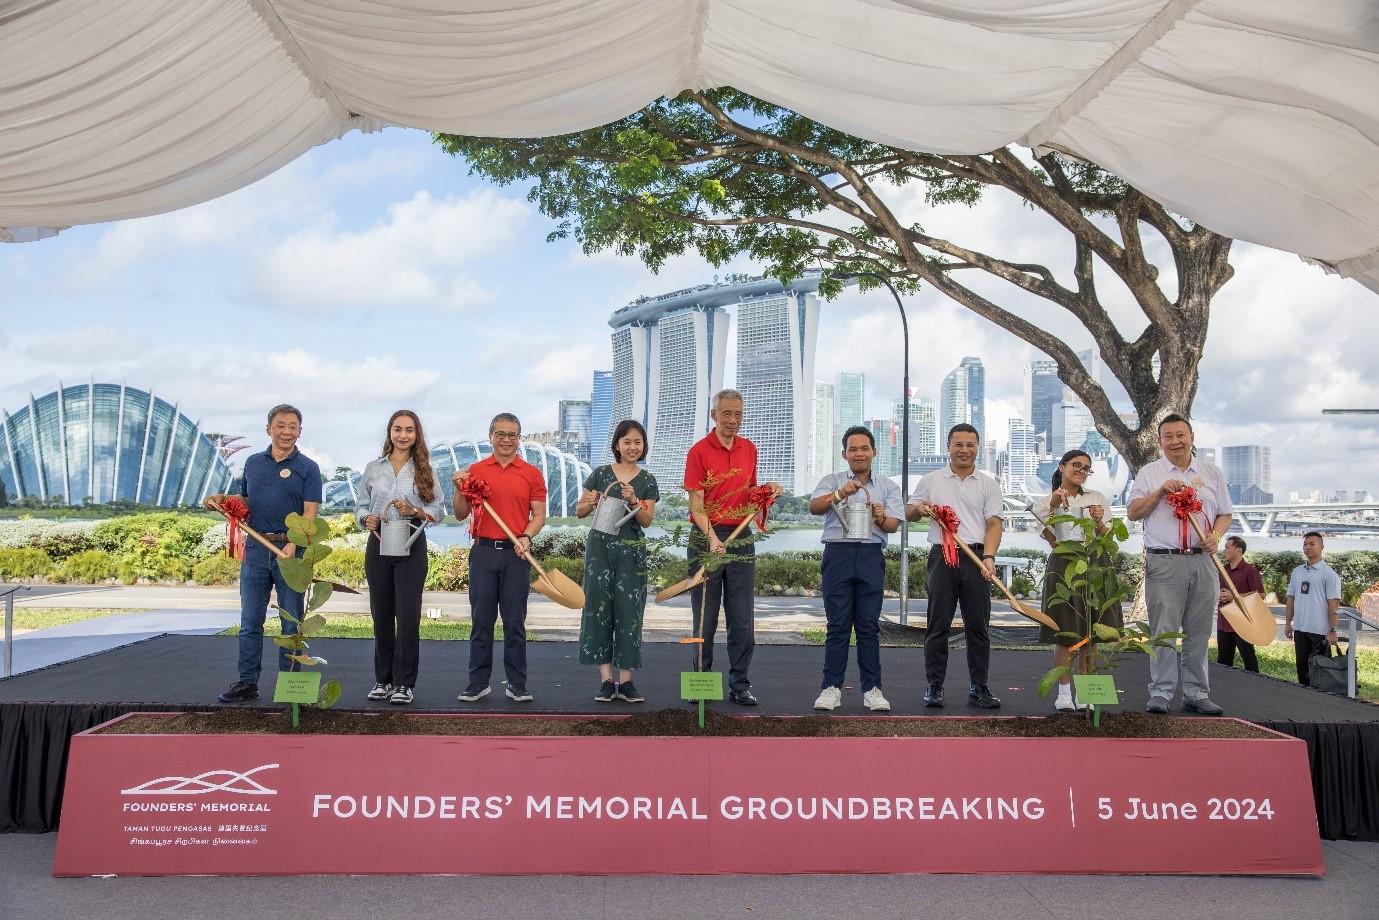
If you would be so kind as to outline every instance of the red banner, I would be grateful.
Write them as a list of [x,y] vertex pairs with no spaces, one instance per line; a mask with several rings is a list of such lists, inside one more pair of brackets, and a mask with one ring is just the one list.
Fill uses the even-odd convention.
[[920,873],[1127,873],[1320,875],[1324,873],[1304,743],[1296,739],[1186,740],[921,738],[712,738],[248,735],[226,736],[99,735],[87,732],[73,738],[54,871],[56,875]]

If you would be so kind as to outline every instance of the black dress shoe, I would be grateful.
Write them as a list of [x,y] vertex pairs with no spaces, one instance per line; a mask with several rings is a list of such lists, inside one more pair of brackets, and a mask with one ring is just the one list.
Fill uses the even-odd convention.
[[734,703],[741,706],[757,706],[759,702],[749,689],[742,689],[729,691],[729,700]]
[[252,684],[244,681],[237,681],[226,691],[220,694],[217,698],[220,703],[237,703],[254,701],[259,699],[259,692],[256,684]]
[[942,684],[930,684],[923,696],[923,701],[925,706],[931,708],[943,708],[944,704],[944,692]]
[[972,685],[969,692],[968,704],[985,709],[999,709],[1001,705],[1000,699],[993,696],[986,685]]

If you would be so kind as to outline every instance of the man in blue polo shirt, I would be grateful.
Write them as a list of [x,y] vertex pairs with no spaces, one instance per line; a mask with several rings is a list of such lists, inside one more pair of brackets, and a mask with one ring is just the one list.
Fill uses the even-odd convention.
[[1335,643],[1342,586],[1340,576],[1323,560],[1324,544],[1321,533],[1314,531],[1306,533],[1303,544],[1304,563],[1291,572],[1286,601],[1285,636],[1294,641],[1298,682],[1304,686],[1310,686],[1309,662],[1313,655],[1330,656],[1330,646]]
[[[270,438],[268,450],[251,455],[245,462],[240,493],[249,510],[247,524],[272,542],[295,554],[295,546],[287,539],[285,517],[294,511],[308,518],[316,517],[322,497],[322,478],[318,465],[295,447],[301,433],[301,412],[293,406],[282,404],[269,411],[266,431]],[[237,681],[217,699],[224,703],[248,702],[259,698],[258,684],[263,646],[263,630],[271,590],[276,589],[278,605],[299,620],[303,612],[303,595],[289,588],[280,573],[277,557],[255,541],[248,541],[245,546],[239,580],[241,607]],[[294,670],[285,649],[279,649],[278,670]],[[296,632],[296,624],[283,617],[281,625],[283,634]],[[226,497],[218,494],[205,500],[209,508]]]

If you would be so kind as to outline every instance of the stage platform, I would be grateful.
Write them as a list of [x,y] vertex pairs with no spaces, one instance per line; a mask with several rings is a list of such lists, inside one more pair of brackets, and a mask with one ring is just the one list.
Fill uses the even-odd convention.
[[[235,679],[236,638],[216,636],[162,636],[0,681],[0,776],[6,777],[0,800],[0,831],[48,831],[56,828],[68,737],[125,712],[222,708],[215,697]],[[1379,840],[1379,707],[1313,691],[1290,683],[1213,665],[1210,671],[1213,697],[1228,713],[1307,740],[1324,838]],[[497,650],[492,694],[480,703],[460,703],[454,698],[467,680],[468,642],[459,641],[424,641],[413,712],[513,711],[599,714],[689,705],[679,699],[679,674],[690,664],[691,646],[647,642],[636,681],[647,703],[596,703],[592,698],[598,684],[596,669],[580,665],[575,642],[536,641],[528,644],[528,688],[535,696],[534,703],[514,704],[503,695],[501,651]],[[760,706],[746,709],[726,702],[710,704],[720,710],[748,715],[811,714],[821,675],[823,649],[815,645],[758,645],[750,672]],[[950,653],[945,710],[923,708],[923,652],[915,647],[888,647],[881,650],[884,689],[896,715],[985,715],[966,703],[966,662],[959,637]],[[988,686],[1003,702],[999,715],[1042,715],[1052,711],[1052,700],[1037,696],[1037,681],[1052,664],[1048,649],[993,649]],[[345,687],[339,706],[352,709],[396,709],[364,698],[373,681],[371,640],[336,639],[313,642],[313,651],[331,662],[324,672]],[[1147,658],[1129,655],[1115,672],[1125,708],[1141,710],[1147,701]],[[840,714],[864,714],[854,663],[850,665]],[[727,670],[726,652],[720,645],[715,654],[716,670]],[[272,674],[266,674],[260,690],[270,699]],[[266,645],[265,660],[272,661],[274,647]]]

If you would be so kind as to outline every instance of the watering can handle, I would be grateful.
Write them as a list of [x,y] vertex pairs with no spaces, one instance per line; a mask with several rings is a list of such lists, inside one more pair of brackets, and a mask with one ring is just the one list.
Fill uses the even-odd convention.
[[[617,521],[617,526],[620,527],[633,517],[640,508],[639,504],[630,504],[624,501],[623,504],[628,510],[627,514]],[[621,481],[614,477],[614,480],[605,489],[602,494],[606,500],[609,496],[609,491],[616,485],[623,485]]]
[[[832,505],[832,509],[839,522],[843,526],[845,533],[847,529],[846,522],[840,509],[842,505],[846,504],[847,498],[846,496],[843,501]],[[868,506],[870,509],[871,501],[870,491],[859,483],[859,487],[864,494]],[[848,481],[856,481],[850,477]]]

